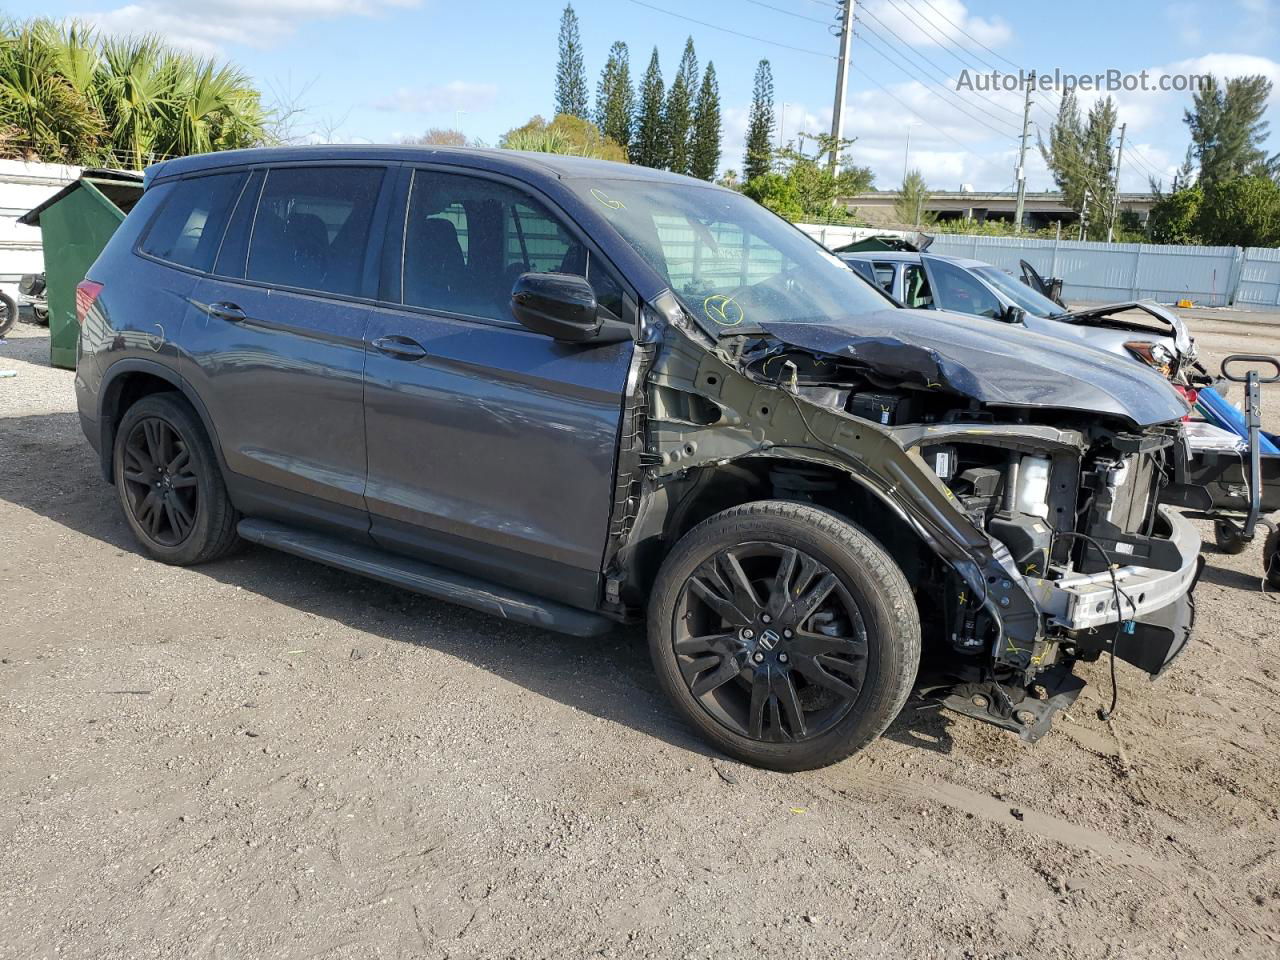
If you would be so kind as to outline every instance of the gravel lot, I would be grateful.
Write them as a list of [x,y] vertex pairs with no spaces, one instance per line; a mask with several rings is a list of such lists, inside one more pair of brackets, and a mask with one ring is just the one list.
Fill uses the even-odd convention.
[[[882,741],[837,767],[796,776],[766,773],[712,757],[670,711],[656,689],[638,629],[587,642],[515,626],[257,548],[196,570],[163,567],[140,556],[77,425],[70,372],[48,369],[44,332],[21,324],[0,349],[0,368],[19,372],[0,387],[0,958],[591,957],[1280,957],[1280,605],[1259,591],[1259,546],[1236,558],[1207,551],[1197,642],[1158,683],[1120,664],[1120,710],[1109,725],[1095,715],[1109,694],[1105,661],[1085,669],[1091,686],[1051,735],[1032,747],[994,728],[910,705]],[[1280,318],[1212,310],[1192,321],[1210,358],[1237,351],[1280,353]],[[1269,422],[1280,430],[1280,390],[1271,391]]]

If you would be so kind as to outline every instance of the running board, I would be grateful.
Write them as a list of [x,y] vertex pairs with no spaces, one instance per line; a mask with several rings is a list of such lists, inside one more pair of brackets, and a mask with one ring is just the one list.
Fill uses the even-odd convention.
[[237,532],[245,540],[438,599],[531,626],[580,637],[600,636],[612,629],[614,622],[602,616],[518,591],[496,586],[472,576],[367,546],[269,521],[245,519],[238,523]]

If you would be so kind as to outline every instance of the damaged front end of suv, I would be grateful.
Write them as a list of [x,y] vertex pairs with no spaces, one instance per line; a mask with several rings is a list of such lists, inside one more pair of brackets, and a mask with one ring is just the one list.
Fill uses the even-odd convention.
[[1034,334],[1000,340],[960,316],[895,309],[857,316],[856,323],[795,322],[725,323],[724,303],[709,303],[701,319],[688,309],[688,301],[667,293],[649,308],[628,402],[613,528],[606,566],[609,602],[621,610],[637,603],[665,544],[723,506],[757,497],[807,502],[850,518],[882,543],[907,575],[919,609],[924,645],[918,691],[954,710],[1037,740],[1084,686],[1072,667],[1107,653],[1159,675],[1190,638],[1194,612],[1191,594],[1200,568],[1198,532],[1159,500],[1174,454],[1184,403],[1160,378],[1122,359],[1086,349],[1075,350]]

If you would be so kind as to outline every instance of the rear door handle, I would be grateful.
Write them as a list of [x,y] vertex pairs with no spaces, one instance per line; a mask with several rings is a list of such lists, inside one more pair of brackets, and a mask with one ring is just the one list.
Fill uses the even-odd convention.
[[209,304],[207,308],[208,312],[212,317],[229,322],[237,323],[247,319],[246,313],[236,304],[226,301]]
[[381,352],[396,359],[412,361],[420,359],[427,356],[427,350],[419,343],[410,337],[397,335],[378,338],[372,345]]

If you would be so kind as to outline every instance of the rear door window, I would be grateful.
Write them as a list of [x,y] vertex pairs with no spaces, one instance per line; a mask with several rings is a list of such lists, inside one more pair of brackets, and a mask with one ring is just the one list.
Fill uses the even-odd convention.
[[246,176],[243,172],[196,177],[178,181],[172,188],[165,202],[151,224],[139,248],[144,252],[162,260],[206,272],[212,267],[229,214],[239,195]]
[[379,167],[308,167],[271,169],[267,175],[255,217],[248,255],[246,278],[261,282],[347,296],[361,296],[373,217],[385,170]]
[[875,262],[874,266],[875,276],[876,280],[885,291],[892,296],[895,276],[895,267],[893,263],[889,262]]

